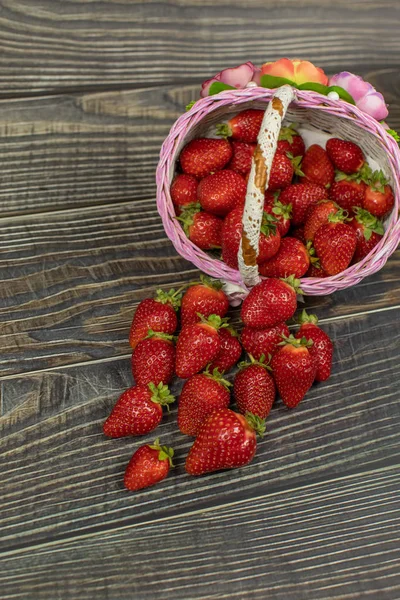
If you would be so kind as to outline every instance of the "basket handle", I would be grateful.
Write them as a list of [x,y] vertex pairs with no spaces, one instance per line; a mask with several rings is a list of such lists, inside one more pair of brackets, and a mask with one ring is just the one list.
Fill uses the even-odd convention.
[[276,90],[265,112],[261,126],[252,160],[252,165],[248,181],[243,218],[242,236],[238,256],[239,269],[246,287],[252,287],[260,281],[257,262],[259,239],[264,207],[264,192],[268,189],[268,185],[272,162],[277,148],[279,134],[288,106],[295,96],[294,89],[288,85],[284,85]]

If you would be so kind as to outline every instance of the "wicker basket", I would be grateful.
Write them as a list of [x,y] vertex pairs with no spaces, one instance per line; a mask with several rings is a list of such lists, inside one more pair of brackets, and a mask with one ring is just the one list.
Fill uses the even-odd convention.
[[[399,217],[400,195],[398,178],[400,173],[400,153],[398,145],[378,121],[347,102],[332,99],[311,91],[301,91],[285,86],[276,90],[255,87],[241,90],[226,91],[197,101],[191,109],[176,121],[162,147],[156,175],[157,185],[157,205],[166,232],[178,253],[209,275],[227,283],[227,290],[233,301],[244,299],[254,281],[254,268],[252,277],[229,267],[222,261],[201,250],[188,239],[176,218],[175,211],[170,195],[170,185],[175,173],[176,162],[184,145],[192,139],[201,136],[212,137],[217,123],[226,120],[243,109],[251,107],[271,111],[272,99],[287,88],[291,91],[286,98],[287,115],[280,113],[288,123],[294,122],[298,124],[307,145],[334,136],[353,141],[360,145],[369,162],[373,167],[382,169],[393,189],[395,197],[394,209],[385,222],[385,234],[376,247],[361,261],[337,275],[325,278],[303,278],[301,282],[304,293],[310,295],[324,295],[356,284],[366,277],[381,269],[400,241],[400,221]],[[250,206],[252,178],[251,172],[249,180],[245,214],[254,212],[254,206]],[[276,139],[269,147],[271,161],[276,148]],[[239,251],[239,264],[243,262]]]

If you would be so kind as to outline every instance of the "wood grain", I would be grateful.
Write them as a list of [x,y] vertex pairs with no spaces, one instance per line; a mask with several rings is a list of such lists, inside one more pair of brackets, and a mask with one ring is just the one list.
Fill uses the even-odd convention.
[[0,22],[1,55],[0,62],[1,94],[7,97],[18,94],[51,93],[81,89],[102,89],[128,85],[159,84],[179,81],[184,83],[200,81],[228,66],[234,66],[248,59],[260,64],[287,55],[305,57],[330,71],[348,69],[350,64],[356,72],[378,68],[397,67],[400,44],[398,37],[398,4],[396,0],[361,0],[330,2],[326,0],[285,0],[281,2],[250,0],[245,2],[183,1],[155,1],[139,2],[135,0],[99,1],[88,0],[55,2],[51,0],[2,0]]
[[[400,424],[399,385],[400,371],[398,352],[400,336],[400,308],[389,312],[372,314],[331,322],[324,327],[336,344],[332,378],[328,382],[314,386],[297,410],[289,411],[278,401],[267,422],[267,436],[260,442],[256,460],[246,468],[191,479],[184,473],[183,463],[191,442],[176,429],[176,406],[156,431],[139,439],[106,440],[101,431],[101,426],[119,394],[132,383],[129,359],[114,359],[3,380],[0,451],[2,458],[1,536],[0,547],[4,553],[20,550],[29,546],[142,524],[148,521],[171,518],[195,509],[202,510],[319,482],[327,482],[336,478],[399,465],[400,451],[398,431]],[[131,455],[139,444],[157,437],[175,448],[177,468],[165,482],[140,494],[130,494],[123,489],[122,474]],[[179,392],[179,383],[173,390]]]

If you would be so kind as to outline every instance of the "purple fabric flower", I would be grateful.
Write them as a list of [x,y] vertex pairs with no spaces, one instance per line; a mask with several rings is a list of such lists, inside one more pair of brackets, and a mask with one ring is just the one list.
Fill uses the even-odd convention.
[[210,86],[215,82],[219,82],[224,83],[238,89],[244,89],[249,82],[254,81],[258,86],[260,83],[261,70],[249,61],[236,67],[224,69],[212,78],[203,82],[200,96],[204,97],[208,96]]
[[368,114],[379,121],[385,119],[389,113],[384,99],[381,93],[377,92],[371,84],[363,80],[360,76],[345,71],[332,76],[329,80],[329,86],[339,86],[345,89],[353,98],[358,108],[362,111]]

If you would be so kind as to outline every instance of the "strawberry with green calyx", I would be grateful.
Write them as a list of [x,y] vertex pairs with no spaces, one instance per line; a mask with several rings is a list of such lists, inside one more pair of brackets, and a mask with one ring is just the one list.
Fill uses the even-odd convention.
[[[270,174],[268,185],[269,191],[273,192],[277,190],[286,188],[291,184],[295,170],[291,159],[285,154],[276,153],[273,159]],[[301,161],[301,156],[297,158]]]
[[215,359],[221,348],[221,339],[218,334],[218,330],[222,327],[228,327],[227,319],[221,319],[220,316],[213,314],[206,319],[200,315],[200,321],[196,324],[184,326],[179,334],[176,349],[176,362],[175,371],[177,376],[183,379],[186,379],[202,370],[211,362]]
[[299,322],[301,326],[299,330],[294,336],[298,339],[304,338],[313,342],[308,350],[315,363],[317,368],[315,377],[315,381],[324,381],[328,379],[331,373],[333,350],[333,343],[329,337],[318,325],[318,319],[316,315],[311,314],[307,314],[306,310],[303,310],[299,318]]
[[188,238],[197,246],[203,250],[209,250],[221,247],[221,233],[223,221],[215,215],[202,211],[199,203],[189,204],[177,218],[183,225],[183,228]]
[[217,471],[223,469],[237,468],[249,464],[255,455],[257,446],[256,433],[262,436],[265,430],[265,423],[260,418],[248,413],[244,416],[227,408],[222,408],[211,413],[203,423],[186,459],[185,468],[190,475],[198,476],[205,473]]
[[175,348],[174,343],[176,340],[175,336],[149,330],[145,339],[140,341],[133,352],[131,363],[133,377],[137,385],[146,385],[151,382],[157,385],[160,383],[169,384],[173,378],[175,366]]
[[274,380],[267,370],[271,369],[263,354],[258,361],[249,354],[250,362],[243,362],[238,365],[240,369],[235,377],[233,390],[238,410],[241,414],[251,413],[262,419],[266,419],[272,407],[276,394],[276,390]]
[[387,179],[382,171],[374,171],[369,178],[364,197],[363,208],[378,218],[384,218],[392,211],[394,204],[394,198],[393,191]]
[[223,285],[219,280],[213,279],[204,275],[200,275],[200,281],[191,283],[184,295],[181,302],[181,321],[182,327],[199,322],[199,312],[202,316],[207,317],[213,314],[223,317],[227,314],[229,307],[229,301],[222,289]]
[[323,270],[320,265],[319,260],[318,261],[318,262],[314,264],[310,264],[310,266],[306,274],[306,277],[319,278],[324,278],[329,276]]
[[157,386],[150,382],[147,386],[134,386],[125,391],[119,398],[103,426],[103,431],[106,436],[116,438],[131,435],[143,435],[155,429],[161,423],[163,412],[161,407],[166,406],[169,411],[169,404],[173,403],[175,399],[171,394],[167,386],[161,383]]
[[276,220],[274,216],[269,214],[264,210],[260,231],[259,244],[259,250],[257,258],[257,264],[260,264],[273,257],[278,252],[281,242],[281,236],[278,229]]
[[295,128],[295,124],[290,124],[292,125],[282,127],[279,134],[277,149],[277,152],[286,154],[289,153],[295,157],[299,156],[302,157],[305,152],[305,147],[304,140]]
[[227,408],[230,403],[230,395],[229,388],[231,385],[228,381],[224,380],[218,369],[214,369],[211,373],[208,369],[203,373],[194,375],[187,380],[182,389],[178,405],[178,426],[181,432],[187,435],[193,436],[197,435],[202,424],[209,415],[216,410],[222,408]]
[[304,181],[305,182],[292,184],[282,191],[279,198],[280,202],[292,205],[292,225],[297,226],[304,224],[306,219],[307,213],[311,206],[328,197],[328,192],[325,187],[312,182]]
[[252,163],[252,159],[256,145],[257,144],[237,141],[232,141],[231,143],[233,154],[232,158],[227,168],[232,170],[238,173],[244,177],[250,172]]
[[314,239],[314,247],[319,258],[322,269],[329,275],[335,275],[343,271],[350,265],[356,248],[357,238],[356,233],[349,223],[345,223],[345,217],[337,213],[328,215],[328,222],[320,227],[315,234]]
[[244,206],[247,187],[245,179],[234,170],[224,169],[211,174],[202,179],[197,188],[197,198],[204,210],[209,213],[222,217],[226,216],[230,211],[239,206]]
[[198,180],[192,175],[182,173],[175,176],[170,188],[170,193],[172,201],[175,207],[176,213],[178,214],[187,206],[197,201],[197,192]]
[[289,237],[283,237],[278,252],[269,260],[260,264],[259,271],[262,276],[284,278],[292,274],[297,278],[302,277],[308,270],[310,263],[310,259],[308,251],[302,242],[295,238]]
[[264,212],[268,214],[275,219],[276,227],[281,237],[283,237],[288,233],[290,226],[292,214],[292,204],[282,204],[279,200],[275,200],[273,204],[264,204]]
[[340,209],[338,205],[333,200],[323,200],[311,207],[307,215],[304,227],[304,235],[305,239],[312,242],[314,238],[315,234],[319,227],[326,223],[329,215],[337,213]]
[[362,168],[365,163],[365,157],[360,147],[353,142],[344,140],[337,138],[330,138],[326,144],[326,151],[335,168],[347,174],[352,174],[358,172]]
[[148,298],[140,302],[135,312],[130,331],[129,338],[130,345],[134,349],[139,342],[147,336],[148,330],[165,333],[171,335],[176,331],[178,324],[176,313],[181,304],[182,294],[184,287],[177,290],[173,289],[167,292],[158,289],[154,298]]
[[233,117],[226,123],[218,124],[216,127],[216,134],[225,138],[231,138],[235,140],[250,143],[256,143],[261,125],[264,115],[264,111],[256,109],[247,109],[242,111]]
[[271,365],[273,370],[273,376],[281,398],[288,408],[294,408],[303,398],[312,385],[316,376],[317,366],[309,350],[312,345],[312,340],[308,340],[304,337],[298,339],[291,335],[282,341],[280,350],[272,357]]
[[229,141],[222,139],[202,138],[198,138],[190,141],[182,150],[180,156],[180,164],[184,173],[188,174],[200,179],[213,172],[223,169],[230,160],[232,156],[232,150]]
[[366,187],[366,182],[371,171],[368,165],[366,163],[360,171],[351,175],[338,171],[335,176],[335,181],[333,182],[329,191],[329,198],[344,210],[348,211],[349,214],[352,214],[355,207],[362,207],[364,202]]
[[250,292],[243,302],[241,312],[241,318],[245,326],[251,327],[257,329],[263,329],[271,327],[279,323],[286,321],[292,317],[296,310],[297,306],[297,294],[301,293],[300,286],[300,281],[292,276],[287,277],[289,278],[283,279],[269,278],[262,281],[251,289]]
[[209,366],[209,370],[213,372],[216,368],[220,373],[225,373],[231,369],[238,361],[242,353],[242,347],[239,341],[237,332],[230,326],[228,327],[219,329],[218,333],[221,340],[221,348],[214,360]]
[[320,185],[326,188],[330,186],[334,179],[334,167],[326,151],[322,147],[317,144],[313,144],[305,152],[301,165],[301,169],[303,173],[303,181],[310,182]]
[[353,262],[358,262],[367,256],[371,251],[379,242],[382,238],[384,234],[384,228],[382,222],[376,217],[364,209],[358,208],[355,212],[355,216],[350,223],[356,232],[357,238],[357,243],[355,252],[353,258]]
[[243,347],[249,355],[252,355],[255,360],[260,360],[262,356],[273,356],[279,348],[279,344],[282,340],[282,335],[289,336],[289,329],[285,323],[281,322],[271,327],[262,329],[256,329],[246,326],[241,330],[241,340]]
[[124,484],[127,489],[131,491],[135,491],[152,486],[166,478],[169,472],[170,468],[174,466],[172,461],[174,454],[174,450],[166,446],[161,446],[157,438],[153,444],[147,444],[139,447],[133,455],[126,469],[124,476]]

